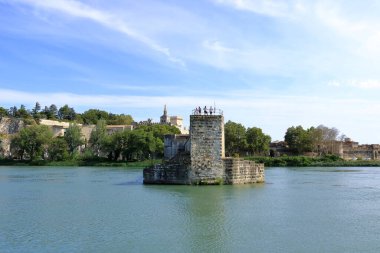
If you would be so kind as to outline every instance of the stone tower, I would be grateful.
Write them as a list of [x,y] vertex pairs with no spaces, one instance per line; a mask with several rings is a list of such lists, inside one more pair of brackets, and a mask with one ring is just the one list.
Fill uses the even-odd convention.
[[170,118],[167,113],[167,108],[165,104],[163,114],[160,118],[160,123],[162,124],[166,124],[170,123]]
[[[168,159],[165,163],[152,166],[144,169],[143,174],[145,184],[237,184],[260,183],[265,182],[264,168],[264,164],[258,164],[254,162],[238,158],[225,157],[224,130],[224,119],[222,111],[218,110],[218,114],[210,109],[204,111],[204,114],[198,110],[194,110],[190,118],[190,135],[169,135],[165,136],[165,154]],[[165,119],[166,105],[161,119]]]
[[225,155],[224,138],[224,119],[223,115],[190,115],[190,139],[191,147],[190,151],[191,165],[189,173],[189,178],[192,184],[207,184],[220,183],[224,181],[224,164],[223,159]]

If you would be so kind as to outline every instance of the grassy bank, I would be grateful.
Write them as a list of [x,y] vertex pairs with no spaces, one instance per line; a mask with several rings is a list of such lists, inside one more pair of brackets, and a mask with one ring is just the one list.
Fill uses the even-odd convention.
[[247,160],[252,160],[257,162],[262,163],[267,167],[375,167],[380,166],[380,161],[368,160],[352,160],[348,161],[332,155],[333,156],[317,157],[317,158],[301,156],[293,156],[273,157],[275,158],[269,157],[246,157]]
[[74,166],[83,166],[106,167],[127,167],[125,168],[139,167],[143,168],[155,164],[163,162],[160,159],[154,160],[139,161],[133,162],[118,161],[98,160],[77,160],[55,161],[46,161],[42,160],[34,161],[27,161],[3,159],[0,159],[0,166]]

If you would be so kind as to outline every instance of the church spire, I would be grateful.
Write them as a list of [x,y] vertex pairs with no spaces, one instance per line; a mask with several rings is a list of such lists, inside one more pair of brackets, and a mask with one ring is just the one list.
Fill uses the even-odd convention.
[[160,123],[162,124],[166,124],[170,123],[170,118],[167,113],[167,108],[165,103],[163,115],[160,117]]

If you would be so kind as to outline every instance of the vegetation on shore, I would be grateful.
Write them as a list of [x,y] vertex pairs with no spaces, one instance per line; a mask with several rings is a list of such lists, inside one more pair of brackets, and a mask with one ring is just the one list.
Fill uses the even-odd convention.
[[99,167],[113,167],[136,168],[142,168],[156,164],[162,163],[161,159],[148,160],[140,161],[133,161],[129,162],[123,161],[110,161],[106,159],[81,160],[76,159],[60,161],[42,160],[22,160],[4,159],[0,159],[0,166],[61,166],[74,167],[72,166],[79,167],[77,166],[84,167],[88,167],[92,166]]
[[268,157],[245,157],[245,159],[254,161],[259,163],[263,163],[267,167],[380,167],[380,161],[372,160],[363,160],[359,159],[357,160],[346,160],[342,159],[335,155],[328,155],[320,157],[295,156]]
[[[15,106],[8,110],[0,106],[0,118],[3,116],[20,118],[29,126],[22,129],[17,133],[11,136],[11,157],[1,157],[1,145],[0,149],[0,165],[80,166],[120,166],[143,167],[159,162],[163,156],[164,134],[177,134],[181,132],[174,126],[156,124],[138,125],[133,131],[127,130],[107,134],[106,126],[112,124],[131,124],[133,120],[132,116],[122,114],[118,115],[95,109],[91,109],[81,114],[76,113],[74,109],[66,105],[58,109],[55,105],[45,106],[43,110],[38,102],[32,110],[27,110],[22,104],[19,109]],[[305,129],[301,126],[287,128],[284,138],[287,156],[279,156],[270,150],[271,137],[257,127],[245,128],[242,124],[229,121],[225,124],[225,147],[227,156],[241,157],[263,163],[268,167],[282,167],[295,166],[299,167],[312,166],[380,166],[380,161],[366,160],[344,160],[335,155],[337,141],[345,139],[344,135],[339,136],[339,131],[335,128],[329,128],[322,125]],[[49,119],[66,121],[70,122],[70,126],[63,137],[54,137],[50,127],[38,124],[40,119]],[[84,140],[78,123],[95,125],[89,140]],[[312,153],[317,157],[303,156],[307,153]],[[0,144],[5,136],[0,134]]]

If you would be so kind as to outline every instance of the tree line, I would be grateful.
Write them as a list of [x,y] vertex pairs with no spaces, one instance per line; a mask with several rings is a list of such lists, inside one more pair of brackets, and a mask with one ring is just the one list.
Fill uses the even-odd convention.
[[243,156],[264,155],[268,155],[271,141],[271,137],[263,133],[262,129],[255,127],[249,128],[245,128],[242,124],[230,121],[229,121],[224,125],[225,133],[225,151],[227,156]]
[[41,119],[58,120],[74,122],[80,124],[96,124],[100,120],[105,120],[107,125],[127,125],[132,124],[133,120],[132,115],[119,114],[115,114],[107,112],[102,110],[96,109],[90,109],[82,113],[77,113],[74,108],[66,104],[59,108],[54,104],[47,106],[42,107],[39,102],[36,102],[34,107],[31,109],[27,109],[24,104],[19,107],[13,106],[8,109],[0,106],[0,117],[6,116],[10,117],[21,118],[28,122],[32,120],[37,121]]
[[53,137],[53,132],[48,126],[35,124],[22,129],[11,138],[11,150],[13,158],[23,160],[41,160],[62,161],[74,159],[107,159],[111,161],[121,160],[124,161],[140,161],[163,156],[163,139],[165,134],[178,134],[181,132],[176,127],[167,125],[158,125],[140,126],[133,130],[126,130],[109,134],[107,132],[105,120],[99,120],[91,133],[88,143],[83,139],[80,126],[75,123],[70,124],[63,137]]
[[306,152],[311,152],[315,153],[319,156],[329,154],[336,154],[337,147],[338,145],[338,141],[343,141],[346,137],[344,134],[339,136],[339,130],[335,128],[330,128],[323,125],[320,125],[316,127],[312,127],[305,129],[301,126],[294,127],[294,126],[287,129],[284,139],[289,148],[291,152],[298,155],[308,153]]
[[[134,131],[117,132],[110,135],[106,133],[106,125],[124,125],[133,123],[132,115],[114,114],[96,109],[90,109],[82,113],[76,113],[74,108],[65,105],[59,108],[53,104],[42,108],[37,101],[35,105],[30,111],[22,105],[18,109],[15,105],[8,110],[0,106],[0,117],[5,116],[21,118],[32,126],[24,129],[14,136],[12,143],[13,154],[19,158],[62,160],[69,159],[80,155],[89,158],[96,158],[105,157],[110,160],[122,159],[127,161],[148,159],[152,156],[162,157],[163,152],[163,139],[165,134],[179,133],[178,128],[162,125],[150,125],[140,126]],[[320,155],[336,154],[337,141],[345,139],[345,135],[339,135],[339,130],[321,125],[305,129],[301,126],[289,127],[285,134],[284,139],[288,154],[300,155],[310,152]],[[268,156],[270,152],[271,137],[263,132],[259,127],[245,127],[239,123],[228,121],[225,125],[225,148],[227,156]],[[47,127],[36,124],[41,119],[63,120],[71,122],[64,137],[53,138]],[[90,140],[86,143],[81,136],[77,123],[97,125],[92,132]]]
[[[323,156],[331,154],[336,154],[339,146],[339,141],[343,141],[346,137],[345,135],[339,135],[339,130],[335,128],[330,128],[323,125],[316,126],[305,129],[301,126],[289,127],[286,132],[284,138],[284,149],[287,154],[296,155],[302,155],[311,152],[318,156]],[[262,129],[255,127],[249,128],[245,128],[242,124],[230,121],[225,124],[225,144],[226,154],[229,156],[270,156],[270,151],[271,137],[262,132]]]

